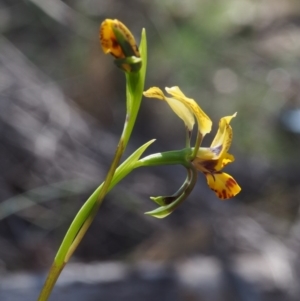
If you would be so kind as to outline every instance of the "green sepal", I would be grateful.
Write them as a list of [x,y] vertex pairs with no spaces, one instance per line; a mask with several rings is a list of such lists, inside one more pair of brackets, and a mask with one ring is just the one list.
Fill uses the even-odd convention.
[[190,185],[191,177],[190,179],[190,174],[189,172],[186,179],[180,188],[174,194],[170,196],[166,196],[150,197],[150,199],[157,203],[157,204],[161,206],[165,206],[169,205],[175,201],[176,201],[176,199],[180,197],[188,187]]
[[[186,179],[184,183],[178,191],[173,196],[167,197],[151,197],[151,199],[160,205],[162,206],[156,209],[145,213],[146,215],[150,215],[157,218],[163,218],[171,214],[189,195],[193,189],[196,183],[197,179],[197,170],[193,167],[192,163],[187,170],[188,174]],[[171,203],[167,204],[165,204],[169,202]]]
[[162,206],[152,211],[145,212],[146,215],[150,215],[157,218],[163,218],[171,214],[186,198],[183,194],[182,196],[174,201],[170,204],[165,206]]
[[[171,203],[172,203],[172,201],[168,202],[169,198],[172,198],[169,196],[159,196],[155,197],[150,197],[150,199],[154,201],[156,203],[161,206],[165,206]],[[177,198],[173,198],[173,202],[175,199]]]

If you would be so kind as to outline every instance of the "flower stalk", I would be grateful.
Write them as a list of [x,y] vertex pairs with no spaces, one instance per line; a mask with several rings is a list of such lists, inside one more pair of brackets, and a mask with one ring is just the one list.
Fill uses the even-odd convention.
[[[109,189],[115,173],[129,140],[137,117],[141,102],[145,79],[147,60],[147,54],[146,33],[143,29],[141,40],[141,59],[138,60],[138,68],[136,60],[123,61],[121,65],[126,74],[126,105],[127,111],[122,134],[119,142],[111,165],[104,182],[92,195],[86,202],[75,217],[68,230],[58,251],[39,297],[37,301],[47,301],[58,278],[64,267],[78,246],[95,217],[102,202]],[[118,27],[113,29],[113,41],[106,47],[110,46],[114,47],[119,43],[117,50],[121,48],[121,59],[126,59],[126,55],[131,55],[128,44],[137,49],[134,38],[126,27],[119,26],[121,22],[118,21]],[[101,37],[107,25],[104,21],[100,28],[100,37]],[[118,30],[124,30],[124,27],[128,32],[122,36]],[[115,56],[118,52],[111,53]],[[134,51],[134,54],[140,54]],[[102,42],[102,49],[104,47]]]

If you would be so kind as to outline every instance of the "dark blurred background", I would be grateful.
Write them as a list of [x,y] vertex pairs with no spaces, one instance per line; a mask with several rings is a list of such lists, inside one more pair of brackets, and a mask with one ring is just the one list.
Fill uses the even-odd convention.
[[[185,171],[179,167],[162,167],[136,170],[108,195],[96,219],[69,265],[81,264],[87,269],[100,261],[99,270],[112,271],[114,267],[104,264],[111,262],[126,268],[126,275],[109,282],[109,287],[103,284],[84,290],[88,282],[80,267],[77,281],[83,281],[81,295],[75,293],[71,300],[252,300],[299,300],[300,262],[300,222],[299,218],[300,180],[300,2],[293,0],[187,0],[141,1],[61,0],[0,0],[0,280],[0,300],[34,300],[41,285],[44,276],[72,219],[82,204],[104,178],[112,158],[125,119],[125,77],[114,65],[112,57],[103,55],[98,38],[99,25],[106,18],[117,18],[129,27],[139,43],[141,29],[146,27],[148,44],[148,67],[145,89],[151,86],[168,87],[178,85],[187,96],[194,98],[214,122],[213,133],[205,138],[204,144],[209,146],[221,117],[239,112],[232,122],[234,137],[231,150],[237,161],[226,169],[240,184],[242,192],[233,199],[222,203],[208,187],[204,176],[200,175],[196,188],[186,202],[167,218],[160,220],[145,216],[143,212],[156,208],[148,197],[173,193],[185,179]],[[158,139],[146,152],[151,153],[183,148],[185,137],[182,121],[162,102],[145,98],[126,155],[152,138]],[[36,280],[35,285],[24,288],[28,274]],[[20,295],[9,295],[18,291],[20,283],[24,290]],[[69,300],[66,294],[63,298],[58,291],[56,300]],[[16,284],[10,289],[5,288],[8,282]],[[16,279],[21,272],[25,279]],[[116,286],[124,297],[117,295]]]

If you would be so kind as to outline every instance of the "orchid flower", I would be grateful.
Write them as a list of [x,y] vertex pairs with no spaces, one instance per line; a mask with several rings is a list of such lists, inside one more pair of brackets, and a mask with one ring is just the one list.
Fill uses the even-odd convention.
[[234,156],[228,153],[232,140],[233,136],[232,129],[229,123],[230,123],[231,119],[236,116],[236,113],[231,116],[221,118],[218,131],[210,147],[208,148],[200,147],[197,153],[196,157],[192,162],[196,169],[204,173],[206,177],[209,186],[216,194],[220,199],[227,199],[232,197],[239,193],[241,189],[235,180],[228,174],[221,171],[226,165],[234,161]]
[[156,98],[166,101],[171,108],[184,122],[189,131],[192,131],[196,118],[198,126],[198,133],[201,137],[201,141],[197,141],[192,155],[190,156],[190,160],[193,166],[199,171],[203,172],[207,179],[208,186],[213,190],[220,199],[227,199],[232,197],[239,193],[241,189],[235,180],[229,175],[221,171],[226,165],[234,161],[234,158],[228,151],[232,141],[232,129],[229,123],[236,114],[221,118],[219,125],[219,129],[210,147],[208,148],[200,147],[200,144],[204,136],[211,131],[212,123],[210,119],[193,99],[186,97],[178,87],[166,88],[166,91],[173,97],[166,97],[162,91],[158,87],[153,87],[143,93],[145,97]]

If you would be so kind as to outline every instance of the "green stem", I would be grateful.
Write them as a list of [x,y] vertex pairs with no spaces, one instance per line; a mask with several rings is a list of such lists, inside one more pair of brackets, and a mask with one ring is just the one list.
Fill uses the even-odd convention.
[[190,145],[192,133],[188,128],[187,126],[186,129],[186,148],[190,148]]
[[116,150],[114,158],[106,177],[105,182],[96,190],[79,211],[68,230],[58,251],[51,268],[45,283],[39,296],[38,301],[46,301],[49,297],[52,290],[63,268],[78,246],[95,217],[98,210],[101,205],[104,198],[108,191],[118,165],[128,143],[137,117],[141,102],[146,70],[147,55],[146,50],[146,39],[145,32],[143,29],[142,36],[142,46],[143,64],[140,72],[132,73],[126,73],[126,95],[127,113],[122,134]]
[[164,152],[160,153],[152,154],[143,158],[136,162],[135,167],[135,168],[144,166],[149,166],[168,165],[182,165],[188,167],[189,167],[190,162],[189,161],[189,156],[191,155],[192,149],[190,148],[185,148],[185,149],[174,151]]
[[203,139],[203,135],[198,131],[196,139],[195,146],[193,150],[193,152],[191,157],[191,161],[194,160],[197,154],[199,148],[201,144]]
[[81,241],[85,234],[88,229],[93,221],[96,215],[101,204],[97,202],[92,210],[92,211],[85,221],[68,250],[67,254],[66,254],[64,262],[66,262],[67,263],[71,257]]
[[[92,222],[93,221],[104,198],[107,193],[115,172],[120,162],[120,160],[126,148],[130,138],[140,107],[144,82],[145,74],[138,72],[136,73],[126,73],[126,81],[127,113],[122,134],[112,163],[102,188],[97,199],[95,206],[93,206],[89,215],[82,226],[77,234],[68,250],[66,255],[65,262],[67,262],[74,252],[78,246]],[[142,89],[139,91],[141,83],[142,81]]]
[[[97,212],[94,208],[98,208],[97,203],[101,192],[105,183],[102,183],[93,193],[79,211],[73,221],[55,258],[55,260],[50,270],[48,277],[38,300],[41,301],[46,301],[48,298],[58,278],[66,263],[76,249],[84,234],[92,222]],[[188,168],[190,162],[186,161],[192,150],[190,149],[184,149],[182,150],[153,154],[141,159],[124,171],[121,172],[122,166],[125,162],[118,168],[107,190],[107,193],[119,182],[133,170],[139,167],[149,166],[170,165],[181,164]],[[87,221],[82,224],[82,220]]]

